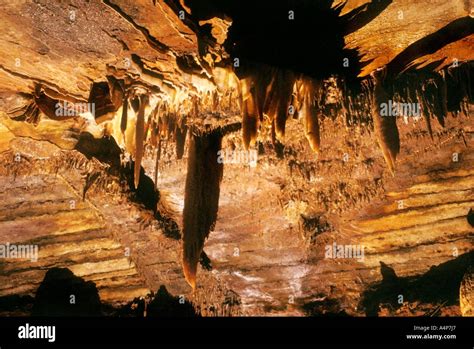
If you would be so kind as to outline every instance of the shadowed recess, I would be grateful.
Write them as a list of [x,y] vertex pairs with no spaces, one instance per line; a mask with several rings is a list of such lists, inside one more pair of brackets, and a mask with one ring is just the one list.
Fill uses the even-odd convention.
[[[192,10],[192,17],[196,20],[204,20],[214,17],[231,18],[232,22],[225,45],[227,51],[231,54],[232,58],[239,58],[241,67],[247,66],[247,62],[262,63],[304,74],[316,78],[325,78],[333,74],[339,74],[354,79],[360,71],[360,65],[357,51],[345,49],[344,35],[359,28],[369,22],[387,7],[392,2],[387,0],[374,2],[360,7],[343,16],[339,16],[343,6],[332,8],[333,0],[323,0],[319,1],[305,0],[272,1],[268,0],[258,1],[245,0],[241,1],[225,0],[212,0],[208,1],[186,0],[186,4]],[[349,67],[343,67],[343,61],[347,57],[350,62]]]
[[396,309],[402,305],[398,303],[399,295],[403,295],[403,300],[411,302],[443,303],[447,305],[453,305],[458,304],[459,298],[459,288],[462,278],[469,266],[474,264],[474,252],[470,252],[460,256],[455,259],[433,267],[429,271],[422,275],[413,276],[400,278],[396,276],[396,271],[392,268],[381,262],[381,273],[383,278],[382,282],[373,285],[366,290],[362,295],[361,305],[365,308],[366,315],[371,316],[377,316],[380,305],[387,304]]

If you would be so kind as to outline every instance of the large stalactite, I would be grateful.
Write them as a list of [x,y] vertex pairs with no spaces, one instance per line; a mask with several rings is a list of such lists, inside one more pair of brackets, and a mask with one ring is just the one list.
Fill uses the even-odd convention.
[[223,164],[218,162],[218,152],[221,148],[222,136],[219,131],[199,136],[192,135],[190,140],[185,191],[185,197],[183,215],[183,270],[187,281],[195,290],[196,284],[196,276],[198,263],[204,246],[204,242],[213,228],[216,222],[218,210],[220,188],[220,184],[223,174]]

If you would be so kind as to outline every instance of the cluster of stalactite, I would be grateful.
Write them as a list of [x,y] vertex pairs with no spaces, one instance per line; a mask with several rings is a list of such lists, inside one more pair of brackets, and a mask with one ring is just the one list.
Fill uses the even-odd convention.
[[[471,73],[474,66],[471,62],[454,67],[448,67],[437,72],[414,72],[405,74],[393,79],[384,79],[384,70],[376,72],[366,84],[372,92],[371,96],[372,116],[375,133],[390,171],[394,173],[396,156],[400,150],[400,142],[398,131],[397,122],[423,121],[430,136],[433,140],[433,122],[438,122],[441,127],[445,127],[445,119],[450,115],[455,117],[462,113],[465,117],[469,117],[469,104],[474,102],[471,80]],[[416,113],[406,113],[406,109],[400,109],[396,115],[381,115],[381,103],[388,104],[388,100],[394,105],[403,104],[416,107]]]
[[255,73],[241,80],[242,118],[242,135],[243,145],[247,149],[255,144],[260,128],[270,128],[271,139],[273,143],[277,141],[284,143],[287,118],[301,118],[304,123],[304,133],[311,147],[315,152],[319,152],[320,142],[318,116],[320,109],[322,90],[321,85],[318,81],[297,75],[290,71],[271,68],[262,68]]
[[123,151],[128,154],[134,162],[135,188],[138,187],[142,160],[145,154],[152,153],[156,154],[155,183],[157,178],[158,164],[161,158],[162,142],[174,142],[176,146],[175,153],[178,159],[183,158],[186,139],[189,127],[188,123],[211,116],[215,119],[223,119],[228,115],[238,115],[240,108],[240,85],[238,79],[231,70],[223,68],[214,68],[213,84],[207,83],[199,86],[200,79],[195,82],[190,78],[193,88],[181,88],[167,84],[161,81],[158,87],[124,75],[120,78],[109,75],[107,81],[94,83],[91,88],[88,100],[82,100],[42,84],[37,83],[31,94],[18,95],[13,106],[7,110],[7,114],[16,121],[24,121],[37,125],[43,117],[57,121],[79,118],[83,118],[91,128],[86,128],[82,131],[93,133],[95,137],[111,135]]
[[[390,171],[394,172],[396,159],[400,148],[397,122],[407,121],[407,115],[391,117],[380,115],[380,104],[389,102],[419,104],[421,114],[414,118],[424,120],[428,132],[433,138],[433,120],[444,126],[447,115],[468,114],[468,103],[473,103],[471,73],[473,64],[469,62],[435,72],[422,70],[403,73],[399,77],[388,76],[384,70],[376,72],[362,81],[347,83],[341,78],[333,77],[324,81],[314,79],[286,70],[265,66],[260,66],[239,79],[230,69],[215,68],[213,79],[216,89],[190,92],[163,86],[156,91],[147,86],[129,78],[119,79],[109,76],[107,82],[93,83],[87,103],[95,105],[94,123],[99,124],[105,121],[104,134],[112,135],[118,143],[134,160],[137,187],[143,155],[153,150],[157,164],[160,160],[161,142],[166,141],[176,142],[176,158],[183,158],[188,125],[212,115],[222,118],[241,112],[242,138],[244,147],[248,149],[254,145],[258,139],[269,137],[273,143],[278,142],[284,144],[287,119],[300,119],[303,126],[302,130],[312,150],[318,154],[321,144],[320,125],[324,118],[342,117],[347,127],[358,126],[373,128],[374,132]],[[77,117],[80,111],[70,110],[58,110],[58,106],[74,109],[79,101],[75,98],[45,86],[37,84],[30,96],[21,96],[26,100],[8,111],[13,119],[38,124],[41,115],[46,115],[49,119],[60,120]]]
[[[301,119],[304,128],[303,132],[314,152],[319,152],[321,144],[320,124],[324,118],[342,117],[348,128],[357,125],[372,128],[391,174],[395,171],[396,158],[400,150],[400,139],[396,122],[407,122],[410,116],[415,120],[423,119],[429,133],[433,138],[432,120],[437,120],[443,128],[449,112],[456,117],[460,112],[468,117],[468,104],[473,102],[471,75],[473,64],[469,62],[455,67],[448,67],[437,72],[416,71],[395,77],[388,77],[384,69],[375,72],[367,78],[356,83],[347,84],[343,79],[334,77],[325,81],[319,81],[306,77],[299,76],[291,72],[272,68],[261,68],[241,80],[242,102],[242,140],[246,148],[252,147],[259,137],[266,135],[266,129],[271,128],[271,141],[284,143],[286,121],[291,118]],[[416,113],[408,116],[398,112],[386,115],[381,111],[383,103],[389,107],[404,104],[417,105],[420,109],[412,108]]]
[[[123,104],[117,113],[120,117],[116,116],[112,131],[119,144],[133,157],[135,166],[135,188],[138,187],[139,176],[142,160],[146,146],[155,156],[154,182],[157,183],[159,164],[161,158],[163,142],[173,142],[175,146],[175,154],[177,159],[181,159],[184,155],[186,140],[190,127],[188,123],[200,117],[201,114],[218,113],[225,115],[225,111],[230,112],[236,108],[235,104],[238,96],[232,97],[239,90],[231,89],[223,89],[221,94],[218,90],[208,91],[201,96],[193,95],[181,95],[175,94],[171,99],[152,95],[147,91],[141,89],[132,88],[123,93]],[[224,84],[229,83],[224,80]],[[118,130],[120,124],[120,133]]]
[[[149,153],[155,158],[154,183],[156,189],[158,169],[164,142],[174,142],[176,159],[184,157],[186,139],[188,139],[188,169],[183,217],[183,269],[187,282],[195,288],[197,267],[205,241],[216,220],[223,165],[216,161],[223,135],[239,129],[229,124],[228,130],[212,128],[208,130],[193,126],[195,121],[211,115],[224,119],[237,113],[241,113],[242,144],[247,149],[253,147],[257,141],[267,137],[274,143],[284,144],[288,119],[301,119],[302,131],[312,151],[319,153],[324,139],[320,126],[325,118],[343,118],[347,127],[367,127],[373,131],[390,172],[394,173],[401,144],[397,124],[408,120],[406,115],[386,116],[381,113],[381,105],[388,102],[418,104],[421,111],[417,118],[424,121],[428,132],[433,137],[433,121],[444,127],[447,115],[468,114],[468,104],[474,101],[471,79],[472,62],[434,72],[414,71],[390,78],[384,69],[375,72],[365,80],[349,83],[338,77],[320,81],[286,70],[262,66],[239,78],[229,69],[215,69],[214,79],[215,89],[189,92],[180,89],[164,88],[156,90],[131,79],[119,79],[109,75],[107,82],[94,83],[87,102],[94,105],[94,117],[79,115],[84,110],[74,110],[76,103],[84,102],[37,83],[31,95],[22,96],[22,103],[7,111],[12,119],[38,124],[42,115],[57,121],[81,116],[96,126],[103,123],[100,136],[112,136],[122,151],[129,154],[133,170],[133,186],[137,189],[142,177],[142,160]],[[58,105],[73,110],[62,110],[58,114]]]
[[468,117],[469,113],[469,104],[474,102],[474,94],[472,83],[472,71],[474,67],[474,63],[470,62],[469,63],[461,64],[457,67],[449,67],[441,70],[435,73],[431,72],[422,74],[413,73],[405,75],[395,81],[392,92],[395,101],[406,101],[409,103],[419,103],[421,108],[421,117],[425,120],[427,129],[431,137],[433,137],[431,122],[435,119],[441,126],[445,127],[445,120],[449,113],[455,116],[462,114]]
[[[176,146],[176,154],[178,159],[183,157],[185,141],[188,129],[186,122],[187,115],[174,112],[165,101],[157,101],[152,107],[149,94],[132,91],[131,93],[124,96],[121,111],[121,117],[116,119],[116,124],[120,123],[120,134],[115,136],[119,141],[119,145],[124,145],[125,150],[134,158],[134,187],[138,188],[142,160],[147,146],[151,149],[156,149],[155,184],[157,179],[158,164],[161,157],[162,141],[174,141]],[[118,132],[117,127],[113,131]]]

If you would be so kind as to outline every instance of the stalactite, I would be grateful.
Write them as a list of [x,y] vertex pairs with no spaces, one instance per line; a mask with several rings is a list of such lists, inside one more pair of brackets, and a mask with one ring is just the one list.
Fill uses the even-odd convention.
[[472,86],[470,86],[469,81],[470,83],[469,72],[469,66],[468,64],[464,64],[459,67],[460,81],[462,97],[461,102],[461,110],[466,118],[469,114],[469,105],[468,105],[471,93],[471,90]]
[[[383,153],[389,168],[393,172],[396,158],[400,149],[398,129],[396,125],[396,116],[389,116],[381,118],[378,106],[374,108],[373,96],[378,94],[387,95],[386,100],[380,101],[388,104],[389,100],[399,105],[405,102],[411,106],[418,102],[416,108],[423,109],[424,117],[429,134],[433,135],[434,130],[431,117],[436,117],[442,127],[449,107],[455,105],[456,109],[464,113],[468,112],[466,101],[461,99],[469,93],[468,87],[453,71],[448,79],[443,76],[444,72],[439,74],[433,73],[423,80],[421,86],[425,85],[425,91],[419,91],[411,86],[417,85],[413,75],[407,74],[383,84],[386,88],[390,87],[389,93],[378,83],[376,88],[369,91],[361,92],[361,86],[356,85],[346,86],[343,81],[336,79],[336,95],[318,96],[309,106],[307,103],[298,105],[299,100],[295,96],[293,89],[294,75],[286,71],[274,68],[265,68],[247,75],[241,82],[242,130],[242,140],[246,149],[253,145],[263,124],[272,129],[271,134],[273,143],[284,138],[289,105],[293,106],[293,118],[299,118],[301,113],[306,116],[302,119],[304,123],[305,135],[312,149],[317,152],[320,147],[320,134],[319,125],[324,114],[335,118],[342,115],[345,121],[346,127],[359,126],[374,126],[377,140]],[[455,104],[446,93],[452,88],[446,84],[449,79],[451,85],[457,85],[461,98],[454,93]],[[406,123],[410,120],[416,120],[416,115],[412,115],[409,110],[404,116]],[[336,101],[327,102],[328,98]],[[372,112],[375,117],[368,117]],[[330,81],[333,86],[335,81]]]
[[185,190],[185,195],[183,215],[183,270],[186,280],[194,290],[196,286],[196,279],[197,267],[203,248],[205,240],[213,228],[217,218],[218,205],[220,188],[223,172],[223,165],[217,161],[218,157],[217,153],[221,148],[222,136],[219,131],[199,136],[191,135],[188,153],[188,163]]
[[[295,91],[294,89],[290,100],[290,106],[293,110],[292,117],[294,119],[298,119],[301,107],[301,106],[296,95]],[[290,112],[289,110],[289,114],[291,114]]]
[[275,135],[279,140],[283,140],[285,135],[285,128],[291,99],[292,95],[295,78],[293,73],[280,70],[274,73],[273,79],[268,88],[267,96],[265,102],[264,113],[270,117],[270,120],[274,120],[275,130]]
[[173,112],[172,114],[170,114],[168,118],[167,129],[167,139],[175,138],[174,137],[175,133],[176,121],[176,116]]
[[269,89],[271,84],[272,77],[271,73],[273,70],[265,67],[264,69],[259,70],[255,78],[254,87],[252,92],[253,92],[255,103],[256,108],[256,112],[258,116],[258,122],[263,122],[264,118],[264,112],[265,104]]
[[[153,131],[153,124],[156,117],[157,111],[159,107],[158,103],[150,113],[146,121],[144,132],[144,141],[147,145],[149,140],[149,134],[150,136],[150,144],[151,142],[151,138]],[[151,129],[151,133],[150,131]]]
[[282,141],[284,140],[285,136],[286,123],[288,114],[288,109],[290,104],[288,99],[283,96],[279,102],[278,109],[275,120],[275,128],[276,134],[278,139]]
[[278,140],[277,142],[275,127],[275,120],[272,120],[271,127],[271,141],[274,147],[276,147]]
[[185,118],[183,117],[176,123],[175,130],[175,135],[174,135],[176,147],[176,151],[177,159],[181,159],[183,157],[187,132],[188,128],[187,127]]
[[316,103],[316,90],[315,83],[308,79],[306,79],[299,84],[298,93],[302,102],[301,108],[300,115],[303,119],[304,126],[305,130],[305,136],[309,143],[311,148],[314,152],[318,153],[320,148],[320,135],[318,115],[318,109]]
[[391,173],[394,174],[396,157],[398,155],[400,148],[400,143],[399,134],[396,122],[396,117],[388,115],[383,117],[380,113],[380,108],[382,103],[388,103],[389,96],[382,85],[383,81],[380,75],[382,71],[374,73],[374,87],[371,105],[371,109],[374,125],[375,134],[386,162]]
[[444,127],[444,118],[441,100],[439,97],[439,86],[434,78],[429,78],[424,84],[424,93],[426,100],[427,105],[429,106],[430,112],[430,117],[432,116],[436,118],[440,125]]
[[464,76],[461,75],[466,72],[465,71],[462,65],[457,68],[447,68],[447,76],[448,94],[447,98],[448,102],[448,111],[456,113],[462,110],[461,109],[462,101],[467,92],[464,85]]
[[135,96],[131,101],[131,106],[133,110],[135,113],[136,114],[138,113],[140,106],[140,101],[139,97]]
[[157,145],[157,143],[159,131],[158,125],[155,120],[153,120],[151,121],[150,132],[150,144],[152,148],[155,148]]
[[159,168],[159,164],[161,156],[161,139],[159,131],[159,128],[158,131],[158,143],[156,149],[156,156],[154,172],[154,181],[155,189],[157,189],[158,174]]
[[424,102],[423,93],[422,91],[417,89],[416,93],[417,95],[417,100],[420,107],[420,112],[422,117],[425,121],[428,132],[432,140],[433,140],[433,133],[431,123],[431,119],[429,110],[427,110],[426,103]]
[[160,118],[159,126],[161,133],[165,139],[168,139],[169,137],[168,133],[169,127],[168,128],[169,122],[169,117],[170,117],[167,111],[164,111]]
[[134,174],[134,185],[136,190],[138,187],[140,178],[141,164],[143,156],[144,146],[144,116],[145,108],[148,102],[148,95],[141,95],[139,101],[139,107],[137,117],[136,129],[135,144],[135,151]]
[[193,96],[191,102],[192,105],[191,110],[191,116],[194,117],[198,117],[199,113],[200,113],[199,106],[199,97],[197,96]]
[[124,134],[126,130],[127,125],[128,113],[128,106],[129,106],[127,97],[126,96],[123,100],[123,106],[121,120],[120,127],[122,134]]
[[212,96],[212,112],[215,113],[218,111],[219,104],[219,96],[217,91],[213,91]]
[[133,109],[134,108],[127,108],[127,112],[126,125],[124,133],[124,138],[125,148],[128,153],[129,154],[133,156],[135,154],[136,150],[136,128],[137,116]]
[[244,148],[248,150],[250,146],[252,146],[256,140],[257,136],[259,121],[258,111],[255,99],[254,84],[252,78],[247,78],[242,81],[242,136]]
[[441,106],[441,110],[443,121],[447,116],[448,112],[447,105],[447,90],[446,79],[445,77],[446,75],[444,70],[441,70],[439,74],[439,78],[438,79],[439,83],[438,84],[439,98]]

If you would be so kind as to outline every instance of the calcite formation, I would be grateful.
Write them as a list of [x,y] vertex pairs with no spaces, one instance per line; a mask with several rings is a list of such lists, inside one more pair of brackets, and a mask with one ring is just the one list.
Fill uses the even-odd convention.
[[[85,1],[7,0],[0,5],[0,243],[27,243],[39,246],[38,262],[9,258],[0,260],[0,299],[5,299],[5,314],[27,313],[28,308],[14,303],[14,297],[32,297],[50,268],[68,268],[77,276],[96,284],[101,301],[119,307],[159,289],[189,299],[199,315],[319,315],[324,314],[373,315],[472,315],[469,266],[473,264],[473,231],[469,216],[474,204],[473,112],[474,24],[472,5],[465,1],[358,0],[281,3],[224,0],[218,3],[189,0],[97,0]],[[326,257],[327,246],[355,246],[364,258]],[[424,288],[441,281],[446,286],[436,295]],[[223,154],[259,154],[250,165],[250,156],[218,157]],[[401,291],[406,302],[394,301]]]

